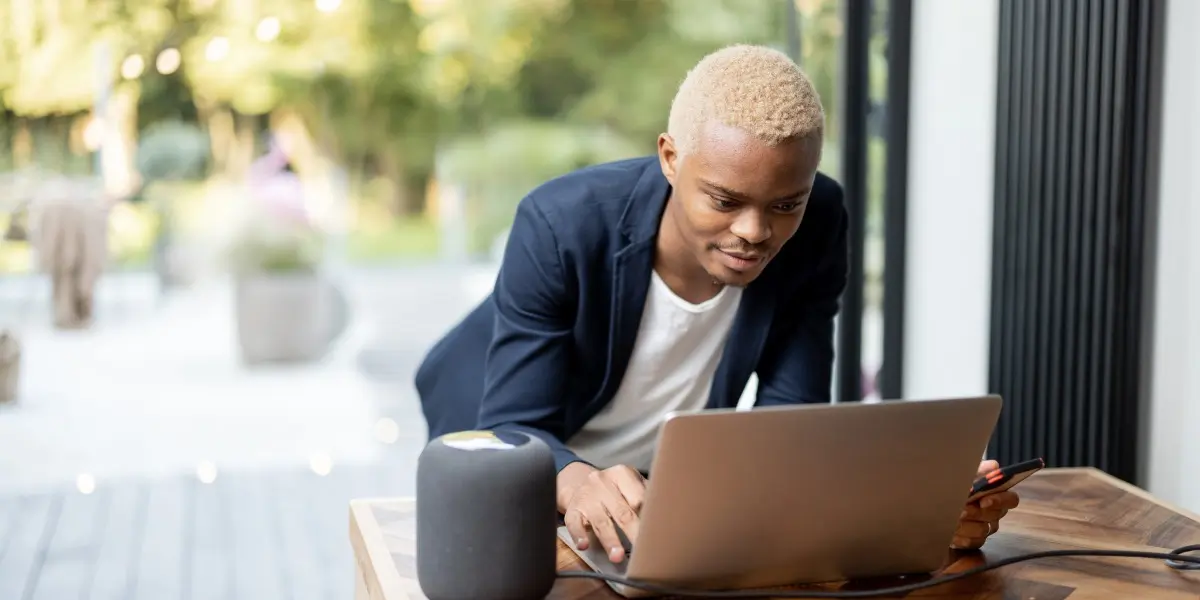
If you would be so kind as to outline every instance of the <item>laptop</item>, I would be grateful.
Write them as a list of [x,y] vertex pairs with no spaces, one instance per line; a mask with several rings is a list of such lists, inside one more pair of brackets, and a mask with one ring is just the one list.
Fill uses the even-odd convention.
[[[957,398],[712,410],[668,416],[661,425],[642,511],[639,537],[624,561],[614,565],[593,535],[586,551],[579,550],[564,526],[557,534],[593,570],[673,587],[711,590],[760,588],[887,576],[928,574],[944,566],[953,535],[1003,404],[999,395]],[[625,598],[653,595],[618,583],[609,585]]]

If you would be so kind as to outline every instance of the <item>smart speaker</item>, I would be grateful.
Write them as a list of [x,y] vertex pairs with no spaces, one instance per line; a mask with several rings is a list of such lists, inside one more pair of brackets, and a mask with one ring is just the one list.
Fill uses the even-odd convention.
[[538,438],[519,433],[483,431],[463,431],[444,435],[430,442],[418,458],[416,518],[417,574],[422,591],[430,600],[523,600],[546,597],[555,582],[557,541],[556,472],[550,448]]

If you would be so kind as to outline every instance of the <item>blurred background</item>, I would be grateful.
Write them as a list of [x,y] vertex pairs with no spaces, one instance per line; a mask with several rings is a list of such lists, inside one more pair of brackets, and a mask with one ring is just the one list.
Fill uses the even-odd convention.
[[[153,597],[341,598],[352,589],[345,502],[352,497],[413,493],[416,456],[427,440],[410,378],[428,346],[489,291],[515,205],[537,183],[585,165],[653,153],[677,85],[698,58],[731,42],[762,43],[784,50],[806,68],[824,99],[830,127],[822,170],[838,178],[842,159],[840,107],[845,9],[839,0],[205,0],[35,0],[0,4],[0,332],[0,491],[0,598]],[[878,326],[889,2],[870,3],[870,249],[866,345],[862,372],[868,398],[879,361]]]
[[490,291],[515,204],[538,183],[585,165],[653,153],[678,84],[698,58],[731,42],[765,43],[788,53],[809,73],[824,101],[829,124],[821,170],[843,183],[851,216],[852,275],[838,323],[836,401],[847,402],[997,392],[1007,404],[992,450],[1004,463],[1043,455],[1052,466],[1094,465],[1200,511],[1200,484],[1194,477],[1200,432],[1200,322],[1187,312],[1200,301],[1200,251],[1189,232],[1200,226],[1194,165],[1196,75],[1187,58],[1200,50],[1183,28],[1200,26],[1200,13],[1188,0],[1022,2],[1015,0],[17,0],[0,5],[0,598],[347,598],[354,582],[346,502],[353,497],[413,494],[416,458],[427,440],[411,376],[429,346]]

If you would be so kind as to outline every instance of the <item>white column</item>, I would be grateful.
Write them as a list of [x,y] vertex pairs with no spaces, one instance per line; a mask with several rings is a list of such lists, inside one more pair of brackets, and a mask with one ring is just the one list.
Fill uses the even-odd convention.
[[999,0],[922,0],[913,3],[912,59],[910,117],[907,255],[904,338],[904,398],[927,398],[986,393],[988,376],[991,253]]
[[1153,304],[1146,307],[1153,311],[1153,327],[1146,445],[1147,456],[1145,485],[1153,495],[1200,513],[1200,241],[1197,237],[1200,227],[1200,118],[1194,113],[1200,102],[1200,61],[1200,41],[1195,32],[1200,29],[1200,4],[1194,0],[1168,0],[1165,36],[1157,230],[1157,245],[1153,251],[1157,264]]

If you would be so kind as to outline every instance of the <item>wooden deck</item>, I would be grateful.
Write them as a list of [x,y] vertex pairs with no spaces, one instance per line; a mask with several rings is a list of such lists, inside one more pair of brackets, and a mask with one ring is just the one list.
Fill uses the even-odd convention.
[[0,598],[7,600],[172,600],[238,599],[329,600],[351,598],[354,584],[353,559],[348,537],[348,503],[352,497],[406,495],[413,492],[412,466],[399,463],[368,466],[337,466],[324,478],[306,469],[266,472],[223,473],[210,485],[189,476],[101,484],[87,496],[72,488],[47,493],[0,496]]
[[[319,365],[321,375],[242,373],[227,360],[233,348],[230,290],[219,282],[161,296],[152,272],[107,273],[97,285],[98,327],[88,332],[49,332],[49,282],[41,275],[0,278],[0,327],[11,325],[24,332],[24,399],[0,412],[0,600],[60,599],[261,600],[352,599],[355,577],[349,537],[349,499],[414,494],[416,458],[426,432],[411,377],[428,347],[484,296],[494,276],[491,266],[426,265],[345,269],[338,275],[355,304],[356,325],[369,333],[348,335],[344,347]],[[330,414],[390,417],[400,426],[398,442],[383,447],[386,463],[358,467],[335,461],[331,474],[321,478],[303,465],[286,471],[234,472],[230,464],[279,464],[282,459],[306,461],[310,452],[364,456],[358,449],[325,445],[324,436],[343,441],[352,416],[329,425],[312,422]],[[70,481],[77,473],[116,470],[147,473],[210,459],[221,469],[215,482],[205,485],[192,476],[111,482],[99,478],[94,494],[82,495]],[[285,415],[289,427],[300,419],[305,433],[280,434],[275,422],[261,416]],[[54,493],[27,494],[45,481],[67,481]],[[140,461],[139,448],[152,448],[161,455]],[[361,381],[331,367],[362,370]],[[121,357],[98,368],[96,355]],[[354,382],[354,391],[341,394],[343,380]],[[377,444],[373,433],[363,429],[364,443]],[[254,402],[269,388],[271,402]],[[142,406],[158,406],[147,419]]]

